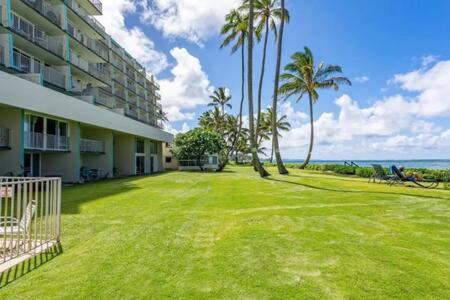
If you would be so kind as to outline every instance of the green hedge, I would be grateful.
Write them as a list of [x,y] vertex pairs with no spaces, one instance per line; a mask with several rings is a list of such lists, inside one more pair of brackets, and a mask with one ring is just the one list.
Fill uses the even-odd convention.
[[[308,164],[305,169],[309,170],[325,172],[330,172],[338,174],[349,175],[354,175],[359,177],[368,178],[374,175],[374,170],[370,167],[355,167],[336,164]],[[407,169],[407,173],[416,172],[421,175],[424,179],[440,181],[441,182],[450,182],[450,170],[438,170],[419,168],[421,169]],[[288,168],[298,168],[299,164],[287,163],[286,166]],[[389,169],[385,168],[387,174],[391,173]],[[268,165],[275,165],[273,164],[265,164]]]

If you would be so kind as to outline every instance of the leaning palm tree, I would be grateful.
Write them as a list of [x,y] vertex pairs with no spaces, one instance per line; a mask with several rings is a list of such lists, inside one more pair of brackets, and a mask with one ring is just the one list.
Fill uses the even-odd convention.
[[240,11],[235,9],[230,12],[226,17],[226,24],[222,27],[221,34],[225,36],[224,40],[220,47],[221,48],[228,46],[230,43],[234,42],[234,43],[231,49],[231,53],[235,53],[239,49],[241,49],[241,98],[239,110],[239,131],[242,127],[243,107],[245,96],[245,43],[247,38],[248,26],[248,18]]
[[[273,112],[272,119],[272,148],[275,153],[276,162],[279,174],[288,174],[288,171],[284,165],[281,156],[278,138],[278,130],[276,126],[277,120],[278,94],[278,92],[280,77],[281,62],[283,39],[284,29],[284,22],[281,22],[280,26],[280,30],[278,35],[277,48],[277,58],[275,74],[274,87],[273,101],[272,106]],[[285,6],[285,1],[281,0],[281,10],[282,14],[286,13]],[[283,15],[282,19],[286,19]]]
[[248,106],[249,124],[250,138],[252,158],[254,167],[259,173],[261,177],[266,177],[270,175],[264,168],[259,159],[257,148],[257,141],[255,138],[255,131],[253,101],[253,55],[254,21],[254,0],[249,0],[248,32],[248,46],[248,79],[247,83],[248,87]]
[[303,52],[296,52],[291,56],[292,62],[285,66],[285,73],[280,76],[284,83],[280,88],[280,92],[287,99],[295,94],[297,98],[297,102],[301,100],[304,95],[308,93],[309,99],[310,125],[310,143],[306,161],[299,167],[304,169],[310,160],[313,148],[314,140],[314,125],[313,106],[319,98],[318,89],[331,89],[338,90],[341,84],[346,84],[351,85],[351,81],[347,78],[333,75],[342,73],[342,67],[335,65],[327,65],[322,62],[316,67],[313,54],[309,48],[305,47]]
[[[268,108],[266,114],[267,115],[265,119],[264,120],[264,126],[268,128],[269,133],[273,141],[274,135],[273,129],[275,126],[276,130],[276,135],[277,133],[278,137],[282,137],[283,136],[279,133],[282,132],[288,132],[291,128],[291,124],[287,121],[287,117],[288,116],[284,115],[279,118],[275,117],[273,108]],[[272,164],[273,160],[274,150],[273,143],[272,143],[270,161]],[[273,124],[273,119],[277,120],[275,124]]]
[[219,107],[222,114],[223,116],[225,113],[225,107],[232,108],[232,105],[229,103],[232,97],[229,94],[226,88],[225,87],[221,87],[212,93],[214,94],[210,96],[211,101],[212,102],[207,105],[210,106]]
[[[277,39],[277,22],[285,21],[283,22],[289,22],[289,12],[280,8],[277,0],[255,0],[254,5],[255,20],[257,21],[255,32],[258,39],[264,34],[263,51],[261,67],[261,72],[259,81],[257,102],[258,104],[257,110],[256,133],[256,139],[259,131],[258,127],[261,123],[262,103],[262,91],[265,73],[266,60],[268,39],[270,30],[274,32],[275,39]],[[248,9],[248,0],[245,0],[242,9]]]

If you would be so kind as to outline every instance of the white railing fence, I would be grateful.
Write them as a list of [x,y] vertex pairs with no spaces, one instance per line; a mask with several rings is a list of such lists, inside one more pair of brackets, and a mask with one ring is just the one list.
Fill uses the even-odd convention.
[[63,136],[33,132],[25,132],[24,137],[24,144],[25,148],[30,149],[42,150],[61,151],[68,151],[70,146],[69,141],[69,137]]
[[60,240],[61,191],[61,178],[37,178],[15,177],[0,177],[0,272],[10,268],[28,258],[36,255],[56,245]]

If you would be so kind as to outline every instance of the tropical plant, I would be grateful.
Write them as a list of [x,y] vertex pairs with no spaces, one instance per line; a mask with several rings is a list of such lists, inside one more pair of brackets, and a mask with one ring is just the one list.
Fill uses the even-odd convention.
[[[279,174],[288,174],[288,171],[283,162],[281,156],[278,137],[277,121],[278,105],[278,93],[280,77],[281,61],[283,40],[284,28],[284,22],[281,22],[278,36],[277,41],[277,54],[275,76],[274,85],[274,89],[272,106],[273,112],[272,119],[272,134],[273,132],[272,141],[272,152],[275,152],[275,156],[277,164],[277,167]],[[286,11],[285,8],[285,1],[281,0],[281,11],[283,15]],[[284,14],[281,19],[285,19]]]
[[202,171],[206,154],[211,154],[220,153],[225,147],[222,136],[218,133],[204,128],[196,128],[185,133],[178,134],[175,139],[174,155],[179,161],[188,160],[195,160]]
[[[278,136],[278,137],[282,137],[283,136],[279,133],[282,132],[288,132],[291,128],[291,124],[287,121],[287,117],[288,116],[284,115],[279,118],[276,118],[276,116],[274,116],[274,112],[273,108],[268,108],[266,113],[266,117],[263,119],[264,125],[267,130],[272,138],[273,140],[274,136],[274,132],[273,128],[275,127],[276,129],[275,134],[279,135]],[[274,150],[273,143],[272,143],[270,161],[272,164],[273,160]],[[275,124],[273,124],[273,120],[277,120]]]
[[248,46],[248,79],[247,83],[248,87],[248,106],[249,124],[250,138],[252,158],[254,167],[259,173],[261,177],[266,177],[270,175],[264,168],[259,159],[257,151],[257,142],[255,138],[255,131],[253,101],[253,54],[254,14],[254,0],[249,0],[248,7],[249,12],[248,21]]
[[226,21],[224,26],[222,27],[221,34],[226,36],[225,37],[220,47],[221,48],[228,46],[230,43],[234,42],[231,48],[231,53],[235,53],[239,49],[241,49],[241,98],[239,110],[239,128],[241,131],[242,125],[243,107],[245,96],[245,43],[247,39],[248,27],[248,19],[240,10],[234,9],[230,13],[226,15]]
[[[269,31],[273,31],[276,40],[277,38],[277,22],[283,23],[280,21],[289,22],[289,12],[280,8],[277,0],[254,0],[254,17],[256,22],[255,35],[258,40],[260,40],[264,31],[263,52],[261,66],[261,71],[258,89],[257,107],[256,138],[258,141],[258,127],[261,123],[262,103],[262,91],[265,73],[267,50]],[[248,11],[248,0],[246,0],[241,8]]]
[[203,113],[199,119],[199,125],[203,128],[218,132],[220,133],[224,131],[224,127],[223,126],[225,121],[225,116],[223,115],[218,107],[215,107],[211,110],[207,111]]
[[212,102],[207,105],[210,106],[219,107],[222,115],[226,114],[225,113],[225,107],[232,108],[232,105],[229,103],[232,97],[231,96],[225,87],[221,87],[216,90],[213,93],[210,97],[211,101]]
[[306,93],[309,98],[310,128],[310,141],[308,153],[305,162],[299,167],[303,169],[310,162],[314,141],[314,126],[313,105],[318,101],[319,97],[318,90],[323,89],[331,89],[338,90],[341,84],[346,84],[351,85],[350,81],[347,77],[333,76],[342,73],[342,67],[335,65],[327,65],[322,62],[316,67],[312,52],[308,47],[304,47],[304,52],[296,52],[291,56],[292,62],[285,66],[285,73],[280,76],[284,84],[280,88],[280,92],[287,99],[295,95],[298,103]]

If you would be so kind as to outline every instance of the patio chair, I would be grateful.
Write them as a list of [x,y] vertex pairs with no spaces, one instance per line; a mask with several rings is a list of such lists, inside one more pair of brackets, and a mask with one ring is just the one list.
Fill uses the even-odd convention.
[[31,200],[28,204],[22,217],[20,221],[16,218],[12,217],[0,217],[0,235],[16,234],[20,234],[27,233],[31,225],[32,220],[35,213],[37,205],[35,200]]
[[[422,188],[431,189],[438,187],[439,183],[438,181],[424,180],[420,181],[420,182],[412,177],[406,178],[404,178],[404,177],[398,168],[394,165],[391,168],[391,169],[393,173],[397,178],[400,182],[410,182]],[[394,184],[395,182],[391,183]]]
[[388,174],[385,171],[385,170],[381,165],[377,164],[372,164],[372,166],[375,172],[369,180],[369,184],[372,180],[375,183],[378,179],[380,184],[382,181],[386,181],[386,183],[391,184],[391,182],[397,180],[397,176],[396,175]]

